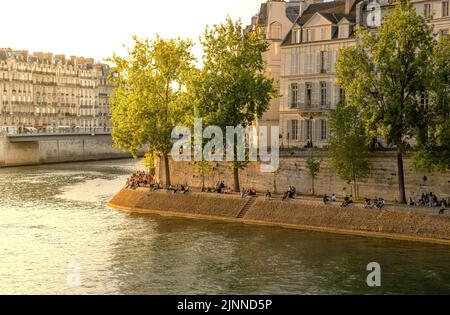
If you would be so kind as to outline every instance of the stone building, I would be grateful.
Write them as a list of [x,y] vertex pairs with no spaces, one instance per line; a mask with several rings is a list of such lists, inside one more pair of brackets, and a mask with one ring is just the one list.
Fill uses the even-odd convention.
[[[270,45],[268,51],[262,56],[266,63],[266,75],[271,77],[275,80],[278,90],[280,90],[281,56],[281,45],[282,41],[290,30],[293,24],[299,15],[300,1],[291,1],[287,2],[280,0],[269,0],[268,2],[261,4],[259,13],[252,18],[251,25],[247,26],[247,31],[251,31],[258,28],[262,30],[264,37]],[[258,126],[268,126],[268,138],[270,139],[270,126],[279,126],[279,113],[281,97],[272,99],[268,110],[258,122]]]
[[[261,6],[260,12],[252,21],[253,27],[263,27],[271,47],[265,58],[267,62],[266,72],[273,76],[279,83],[281,97],[273,100],[270,109],[261,121],[261,125],[274,125],[278,120],[282,147],[303,147],[309,144],[315,147],[326,147],[329,139],[329,130],[328,119],[330,109],[334,108],[345,96],[345,92],[336,85],[335,63],[339,55],[339,50],[356,44],[354,29],[356,25],[365,26],[370,25],[374,0],[339,0],[328,2],[320,0],[302,0],[289,2],[279,1],[269,1]],[[437,37],[450,33],[449,0],[411,0],[418,13],[429,19]],[[396,1],[384,0],[375,0],[381,6],[383,15],[392,8]],[[286,31],[286,25],[293,20],[290,29]],[[279,12],[287,12],[284,16]]]
[[108,97],[112,91],[112,87],[107,81],[109,66],[105,64],[96,63],[93,59],[73,56],[67,59],[64,55],[54,55],[50,53],[35,53],[31,54],[25,50],[0,49],[0,128],[5,131],[16,132],[62,129],[75,130],[81,128],[110,128],[110,115],[108,103]]

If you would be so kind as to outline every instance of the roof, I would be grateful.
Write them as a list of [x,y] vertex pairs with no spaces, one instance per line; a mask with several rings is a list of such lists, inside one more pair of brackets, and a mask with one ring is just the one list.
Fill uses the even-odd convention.
[[[345,1],[340,0],[338,1],[326,2],[318,3],[314,3],[308,6],[308,7],[302,15],[298,17],[293,26],[302,26],[306,24],[314,15],[318,13],[329,21],[334,24],[338,23],[344,18],[353,23],[356,21],[356,14],[355,10],[351,10],[350,14],[345,14]],[[292,28],[288,33],[281,46],[287,46],[292,45]],[[333,39],[337,38],[337,32],[333,35]]]

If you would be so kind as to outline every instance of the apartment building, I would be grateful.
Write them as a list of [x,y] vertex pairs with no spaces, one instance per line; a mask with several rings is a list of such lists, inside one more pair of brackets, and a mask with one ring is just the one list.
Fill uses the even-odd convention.
[[[345,92],[336,84],[335,63],[339,55],[339,50],[356,44],[354,30],[356,25],[367,26],[371,16],[372,8],[369,4],[374,1],[346,0],[323,2],[306,0],[300,2],[299,16],[281,44],[281,70],[280,89],[282,94],[279,111],[282,145],[286,147],[303,147],[307,146],[326,147],[329,139],[329,112],[341,101],[345,98]],[[450,25],[448,0],[440,0],[426,1],[413,0],[412,3],[418,13],[429,19],[434,28],[435,36],[442,36],[449,33]],[[383,14],[387,13],[394,5],[395,1],[379,0]]]
[[50,130],[58,128],[74,129],[81,128],[110,128],[110,114],[108,102],[108,98],[112,91],[112,87],[107,81],[109,66],[105,64],[96,63],[93,59],[73,56],[67,59],[64,55],[54,55],[50,53],[35,53],[31,54],[25,50],[20,50],[0,49],[0,128],[5,131],[12,132],[24,132],[32,130]]

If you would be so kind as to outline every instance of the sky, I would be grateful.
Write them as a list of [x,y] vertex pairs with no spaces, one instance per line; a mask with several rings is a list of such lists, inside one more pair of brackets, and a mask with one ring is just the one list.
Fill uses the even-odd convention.
[[[122,45],[131,46],[133,36],[153,38],[157,33],[166,38],[175,37],[190,38],[197,42],[199,37],[204,32],[205,26],[224,21],[228,15],[235,19],[241,18],[244,25],[249,24],[252,16],[258,12],[260,5],[264,0],[111,0],[7,0],[1,2],[0,11],[0,47],[27,50],[31,52],[42,51],[58,54],[74,55],[94,58],[100,61],[112,56],[113,52],[123,55],[127,50]],[[197,44],[193,51],[197,56],[201,56],[201,47]]]

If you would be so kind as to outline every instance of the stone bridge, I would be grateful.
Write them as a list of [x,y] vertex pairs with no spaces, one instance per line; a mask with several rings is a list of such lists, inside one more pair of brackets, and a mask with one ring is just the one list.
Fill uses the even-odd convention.
[[112,140],[111,133],[107,131],[89,130],[90,131],[66,132],[16,133],[0,133],[0,167],[11,166],[33,165],[51,163],[81,161],[86,161],[130,157],[130,155],[112,147]]

